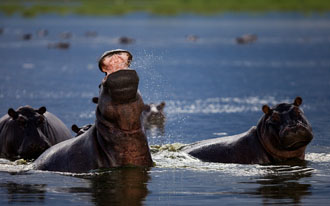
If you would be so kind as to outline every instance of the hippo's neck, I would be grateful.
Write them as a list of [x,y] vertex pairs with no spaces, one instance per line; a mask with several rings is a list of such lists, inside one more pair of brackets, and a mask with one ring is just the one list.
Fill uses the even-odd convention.
[[277,141],[277,138],[273,136],[269,135],[269,133],[268,129],[265,124],[264,124],[261,120],[257,126],[257,135],[259,140],[261,144],[265,150],[274,160],[279,162],[294,158],[295,158],[303,160],[305,155],[305,150],[306,146],[300,148],[296,150],[292,150],[292,151],[279,148],[275,146],[275,142]]
[[96,111],[96,119],[97,139],[102,149],[110,167],[125,166],[133,165],[136,166],[152,166],[152,161],[146,136],[145,135],[141,128],[129,131],[123,130],[114,126],[111,122],[107,121],[102,115],[98,109]]

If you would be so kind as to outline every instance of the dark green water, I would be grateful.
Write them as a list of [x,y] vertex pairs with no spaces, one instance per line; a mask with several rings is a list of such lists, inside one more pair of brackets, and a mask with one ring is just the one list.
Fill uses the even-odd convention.
[[[330,18],[329,14],[304,16],[296,13],[270,13],[262,15],[227,14],[207,17],[186,15],[171,17],[159,17],[143,14],[135,14],[117,17],[92,17],[47,15],[29,19],[0,16],[0,72],[0,116],[4,115],[10,107],[16,108],[27,104],[35,107],[46,106],[48,110],[58,116],[69,127],[74,123],[78,125],[93,123],[95,106],[90,99],[98,94],[98,85],[103,77],[97,67],[97,58],[107,49],[122,48],[130,50],[134,56],[132,67],[140,75],[140,90],[146,103],[165,101],[167,119],[164,134],[156,129],[148,131],[149,145],[172,144],[159,148],[153,147],[153,158],[157,166],[148,170],[130,168],[75,175],[44,172],[28,170],[26,166],[4,160],[0,160],[0,205],[219,205],[266,204],[307,205],[328,205],[330,186],[330,139],[330,110]],[[315,137],[307,150],[305,163],[298,165],[273,165],[269,166],[203,163],[176,150],[180,145],[200,140],[244,132],[257,123],[262,114],[261,108],[263,104],[273,105],[280,102],[291,102],[298,95],[304,99],[303,108],[307,117],[312,124]],[[248,33],[256,34],[258,38],[254,44],[238,45],[234,38]],[[118,40],[122,35],[135,39],[133,44],[121,45]],[[59,42],[69,43],[69,49],[52,48]],[[23,34],[32,34],[32,39],[22,40]],[[48,35],[36,35],[42,29],[47,29]],[[197,37],[196,41],[187,40],[189,35]]]

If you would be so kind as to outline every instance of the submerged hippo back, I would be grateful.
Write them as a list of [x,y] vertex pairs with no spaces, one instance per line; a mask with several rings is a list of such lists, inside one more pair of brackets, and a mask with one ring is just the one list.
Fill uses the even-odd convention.
[[116,127],[122,130],[126,131],[130,131],[135,130],[141,128],[140,116],[142,112],[144,104],[142,99],[140,95],[137,91],[138,87],[139,79],[135,71],[133,70],[121,70],[112,74],[108,76],[108,77],[101,87],[99,100],[98,105],[101,114],[110,122]]

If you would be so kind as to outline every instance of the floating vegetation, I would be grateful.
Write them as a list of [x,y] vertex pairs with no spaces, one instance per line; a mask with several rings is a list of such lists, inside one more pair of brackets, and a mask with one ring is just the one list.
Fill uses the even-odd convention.
[[26,165],[29,163],[24,159],[19,159],[15,161],[15,164],[18,165]]
[[150,148],[151,152],[154,153],[162,151],[166,151],[175,152],[179,151],[185,146],[186,146],[185,144],[177,143],[172,143],[174,144],[157,145],[151,145]]

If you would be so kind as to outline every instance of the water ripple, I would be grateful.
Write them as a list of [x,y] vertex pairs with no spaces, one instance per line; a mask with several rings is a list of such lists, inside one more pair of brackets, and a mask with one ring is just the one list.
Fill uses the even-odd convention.
[[325,163],[325,162],[329,163],[330,161],[330,154],[322,153],[307,153],[305,159],[309,161],[321,163]]

